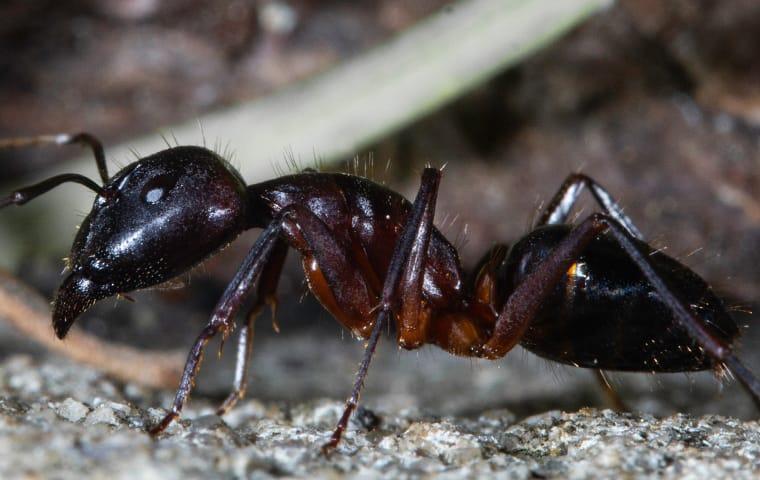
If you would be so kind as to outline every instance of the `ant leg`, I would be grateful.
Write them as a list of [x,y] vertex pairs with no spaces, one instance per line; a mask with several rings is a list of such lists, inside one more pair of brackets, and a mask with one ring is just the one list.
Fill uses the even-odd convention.
[[422,269],[431,233],[438,187],[441,173],[438,169],[426,168],[422,176],[421,185],[403,231],[395,247],[384,283],[380,303],[378,307],[379,312],[366,346],[364,356],[357,373],[351,394],[347,400],[343,413],[329,441],[322,448],[323,453],[327,454],[338,445],[347,426],[350,416],[357,406],[366,375],[382,331],[400,295],[406,295],[401,287],[418,284],[421,289]]
[[[423,176],[420,189],[413,208],[418,209],[412,215],[419,215],[419,220],[411,216],[405,227],[404,234],[409,230],[409,235],[414,235],[411,245],[407,247],[403,245],[404,237],[400,238],[393,255],[404,255],[404,249],[408,249],[402,271],[395,287],[397,296],[400,303],[397,314],[397,332],[399,345],[404,348],[411,349],[417,348],[425,342],[429,328],[429,321],[431,317],[430,309],[426,307],[422,297],[425,266],[430,238],[432,234],[438,184],[441,176],[440,171],[433,169],[427,169]],[[385,285],[389,282],[390,274],[386,276]]]
[[12,205],[20,206],[58,186],[64,183],[70,182],[80,184],[92,190],[99,195],[103,195],[104,191],[100,186],[90,179],[84,176],[77,174],[62,174],[47,179],[38,183],[15,191],[5,197],[0,198],[0,209]]
[[257,302],[256,307],[247,315],[246,322],[241,328],[239,335],[238,346],[236,357],[235,375],[233,383],[233,390],[217,409],[217,415],[221,416],[225,414],[236,405],[239,400],[244,397],[247,386],[247,375],[252,351],[254,332],[254,323],[256,318],[260,312],[262,305]]
[[593,370],[595,379],[600,386],[605,395],[608,404],[616,411],[622,412],[630,410],[619,395],[610,384],[603,370]]
[[254,321],[267,303],[271,309],[274,329],[279,332],[275,319],[276,301],[275,293],[280,276],[287,253],[288,244],[279,239],[269,260],[264,267],[258,285],[256,301],[246,317],[246,323],[242,327],[239,335],[233,390],[217,410],[217,414],[221,416],[228,412],[245,394],[247,386],[247,375],[251,357],[254,333]]
[[71,134],[44,135],[30,137],[24,137],[4,139],[0,139],[0,149],[9,148],[18,148],[50,144],[63,145],[79,144],[90,147],[93,153],[102,182],[106,184],[109,179],[103,146],[101,142],[94,136],[88,133],[83,133]]
[[596,201],[602,208],[605,213],[614,219],[624,227],[630,235],[643,241],[643,236],[629,217],[624,214],[623,210],[610,193],[591,178],[583,174],[576,173],[568,176],[541,215],[536,226],[565,223],[570,212],[584,188],[587,187]]
[[150,430],[150,434],[154,436],[159,434],[169,426],[179,415],[187,399],[192,388],[199,369],[204,349],[209,340],[214,337],[217,333],[227,331],[231,326],[231,320],[241,305],[246,295],[259,276],[265,264],[272,254],[282,230],[282,226],[291,212],[286,209],[262,232],[218,302],[208,324],[197,338],[188,356],[171,411],[165,416],[159,424]]

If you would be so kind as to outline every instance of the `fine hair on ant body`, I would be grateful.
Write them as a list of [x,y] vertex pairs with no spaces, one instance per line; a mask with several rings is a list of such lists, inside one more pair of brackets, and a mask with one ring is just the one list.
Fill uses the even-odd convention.
[[[179,416],[193,386],[207,342],[217,334],[228,335],[243,301],[257,283],[255,302],[241,327],[233,390],[217,411],[222,415],[244,395],[254,319],[265,305],[275,306],[276,287],[289,248],[299,253],[310,291],[341,324],[366,341],[365,353],[342,415],[324,451],[336,447],[359,400],[360,391],[383,328],[394,319],[398,345],[409,350],[431,343],[455,355],[498,360],[518,344],[549,360],[597,370],[672,372],[728,369],[759,403],[760,383],[732,352],[740,331],[706,281],[677,261],[650,246],[610,194],[592,179],[582,174],[570,175],[541,214],[533,230],[510,247],[499,244],[486,253],[471,276],[465,276],[456,250],[433,225],[440,170],[425,168],[414,204],[385,187],[357,175],[305,171],[250,185],[220,156],[203,147],[177,146],[139,159],[109,178],[102,145],[94,136],[85,133],[0,140],[0,148],[45,144],[81,144],[92,148],[103,185],[79,174],[58,175],[0,198],[0,207],[23,204],[64,183],[76,182],[96,192],[96,199],[75,238],[68,261],[69,271],[53,301],[52,323],[57,337],[64,338],[75,320],[98,300],[164,283],[208,258],[248,228],[263,228],[190,350],[171,411],[149,432],[157,436]],[[582,190],[587,188],[601,209],[573,226],[565,223]]]

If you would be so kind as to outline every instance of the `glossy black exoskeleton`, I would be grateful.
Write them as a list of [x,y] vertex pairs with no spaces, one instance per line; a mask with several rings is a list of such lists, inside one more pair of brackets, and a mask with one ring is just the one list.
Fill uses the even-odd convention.
[[[53,326],[62,339],[78,316],[99,299],[163,283],[184,272],[219,250],[247,228],[265,228],[228,286],[190,352],[171,412],[151,432],[157,435],[177,418],[190,392],[207,342],[218,333],[225,335],[233,328],[235,315],[252,287],[258,282],[256,302],[241,330],[234,390],[218,411],[224,414],[244,394],[255,314],[267,303],[274,305],[277,282],[289,247],[299,253],[310,290],[341,324],[367,341],[366,351],[344,412],[326,449],[336,447],[355,405],[384,324],[395,319],[399,346],[409,349],[432,343],[455,355],[499,359],[518,344],[546,358],[591,369],[665,372],[728,368],[757,401],[760,397],[760,383],[731,351],[739,331],[720,300],[699,276],[672,258],[652,249],[607,191],[585,175],[570,175],[543,213],[534,229],[510,248],[498,245],[483,257],[473,275],[464,275],[456,250],[432,224],[440,172],[426,168],[414,205],[385,187],[356,176],[308,171],[248,186],[224,158],[202,147],[174,147],[138,160],[109,179],[101,144],[89,134],[3,140],[0,147],[48,143],[82,143],[92,147],[104,186],[78,174],[59,175],[0,199],[0,207],[20,205],[65,182],[79,183],[95,191],[97,196],[75,239],[69,259],[70,272],[57,292],[53,309]],[[582,189],[588,188],[601,209],[573,227],[565,222]]]
[[[573,264],[532,321],[519,344],[542,357],[580,367],[626,371],[676,372],[705,370],[715,367],[714,359],[683,340],[689,336],[675,321],[662,321],[673,317],[669,307],[649,282],[643,281],[641,271],[614,239],[606,235],[595,237]],[[645,254],[660,277],[682,301],[697,308],[701,319],[710,333],[730,345],[739,334],[736,324],[726,311],[722,302],[699,276],[672,258],[652,248],[641,240],[634,240],[634,244]],[[558,244],[570,234],[572,227],[563,224],[540,226],[513,246],[503,267],[507,277],[503,291],[511,292],[526,274],[540,264]]]
[[249,226],[247,221],[246,186],[236,171],[214,154],[201,147],[177,147],[142,159],[128,166],[113,176],[97,195],[92,210],[80,225],[68,260],[70,272],[57,292],[53,308],[53,323],[58,338],[63,338],[75,319],[96,301],[121,293],[149,287],[165,282],[188,270],[228,243]]

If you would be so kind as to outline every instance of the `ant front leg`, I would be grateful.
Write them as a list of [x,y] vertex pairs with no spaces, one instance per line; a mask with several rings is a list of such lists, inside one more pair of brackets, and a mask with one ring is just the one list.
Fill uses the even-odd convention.
[[[410,297],[410,293],[417,296],[412,300],[420,304],[424,262],[431,234],[438,186],[440,181],[440,170],[427,168],[423,173],[421,185],[403,231],[397,242],[384,283],[380,303],[377,308],[378,314],[365,348],[364,356],[357,373],[351,394],[347,401],[342,415],[329,442],[322,447],[323,453],[327,454],[338,445],[347,426],[352,412],[356,409],[367,372],[382,331],[400,298],[404,305]],[[404,291],[403,287],[410,287],[412,291]],[[402,312],[408,309],[402,305]]]
[[[104,184],[108,182],[108,175],[103,146],[98,139],[92,135],[87,133],[50,135],[4,139],[0,140],[0,149],[11,148],[19,148],[51,144],[59,145],[80,144],[88,146],[92,149],[101,178]],[[77,174],[62,174],[50,178],[38,183],[15,191],[5,197],[0,198],[0,209],[12,205],[20,206],[62,184],[68,182],[81,184],[100,195],[104,194],[103,188],[95,182],[87,177]]]
[[241,329],[239,335],[233,390],[217,410],[217,414],[221,416],[228,412],[246,393],[248,368],[250,364],[254,333],[254,321],[266,305],[270,306],[274,330],[279,332],[275,317],[276,311],[276,289],[287,254],[288,244],[280,238],[275,246],[270,258],[264,267],[259,281],[255,303],[246,317],[246,322]]
[[206,344],[217,334],[229,330],[234,316],[243,302],[248,292],[261,274],[265,266],[275,250],[282,230],[282,226],[292,212],[286,209],[263,231],[241,265],[233,279],[226,289],[216,306],[208,324],[197,338],[189,353],[171,410],[162,420],[159,424],[150,430],[151,435],[156,436],[166,429],[179,415],[194,385]]
[[[226,333],[231,326],[231,321],[255,281],[272,262],[270,280],[264,279],[264,292],[274,290],[278,269],[275,248],[278,243],[285,240],[319,265],[324,276],[323,282],[331,289],[337,304],[347,310],[345,318],[356,318],[364,314],[364,319],[369,313],[368,301],[371,297],[371,290],[364,279],[362,272],[352,267],[350,254],[332,234],[326,225],[310,211],[301,205],[291,205],[282,211],[279,215],[261,235],[241,266],[217,305],[209,323],[196,340],[189,354],[171,411],[150,433],[156,435],[163,431],[178,416],[188,397],[199,367],[203,351],[209,340],[219,333]],[[251,329],[247,329],[241,340],[242,353],[238,355],[238,370],[245,370],[248,346]],[[242,378],[240,382],[236,382],[236,390],[231,396],[237,396],[244,386]],[[228,400],[220,408],[224,409],[236,400]]]
[[[279,235],[291,238],[303,238],[310,247],[320,246],[312,252],[318,265],[347,265],[346,252],[342,250],[315,216],[300,206],[292,206],[282,212],[262,234],[248,255],[217,305],[211,320],[198,337],[189,354],[172,408],[160,423],[149,432],[153,435],[158,435],[178,417],[189,395],[199,368],[203,352],[208,341],[217,334],[230,328],[231,319],[239,308],[246,294],[272,256]],[[440,174],[436,169],[426,169],[422,184],[408,221],[395,250],[384,286],[378,315],[371,332],[363,360],[345,410],[329,443],[323,448],[326,452],[338,444],[351,414],[357,405],[360,391],[383,327],[387,321],[395,299],[398,281],[403,272],[411,272],[421,260],[409,260],[412,252],[426,251],[434,213],[434,205]],[[360,277],[362,273],[346,269],[325,269],[323,272],[329,285],[345,279],[344,285],[367,287]]]

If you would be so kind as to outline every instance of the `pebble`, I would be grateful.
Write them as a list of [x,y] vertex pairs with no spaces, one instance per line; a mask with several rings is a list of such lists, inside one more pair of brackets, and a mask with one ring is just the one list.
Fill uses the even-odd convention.
[[114,409],[109,404],[101,404],[88,414],[85,423],[86,425],[107,424],[113,426],[117,426],[121,424],[120,420],[118,419]]
[[84,418],[89,412],[89,408],[84,404],[70,397],[66,399],[58,406],[57,413],[60,417],[72,422],[78,422]]

